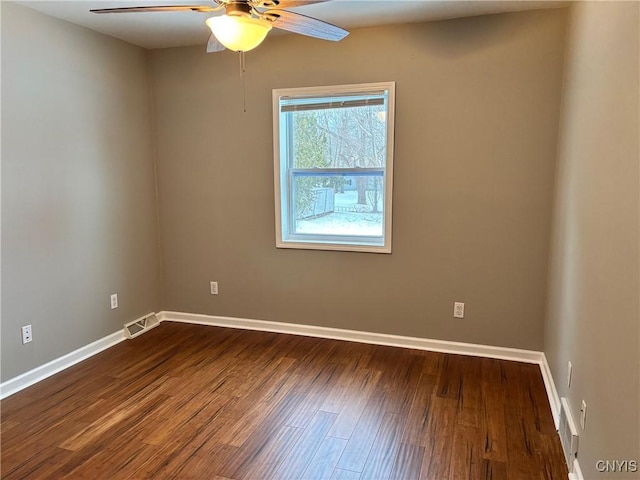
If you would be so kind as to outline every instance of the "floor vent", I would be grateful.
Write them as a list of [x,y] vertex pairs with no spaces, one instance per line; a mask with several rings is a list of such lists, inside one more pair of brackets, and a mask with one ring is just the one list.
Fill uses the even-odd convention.
[[150,313],[138,319],[128,323],[124,325],[125,334],[129,339],[134,338],[151,329],[155,327],[160,323],[155,313]]
[[568,401],[565,397],[561,397],[561,407],[559,423],[559,434],[569,472],[573,471],[574,458],[577,458],[578,448],[578,432],[572,417]]

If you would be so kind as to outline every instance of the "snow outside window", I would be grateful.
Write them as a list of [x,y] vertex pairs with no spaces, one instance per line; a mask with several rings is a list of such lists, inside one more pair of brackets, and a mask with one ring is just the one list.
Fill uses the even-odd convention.
[[394,106],[395,82],[324,87],[278,89],[273,91],[276,223],[276,247],[283,248],[346,250],[385,253],[391,253],[391,219]]

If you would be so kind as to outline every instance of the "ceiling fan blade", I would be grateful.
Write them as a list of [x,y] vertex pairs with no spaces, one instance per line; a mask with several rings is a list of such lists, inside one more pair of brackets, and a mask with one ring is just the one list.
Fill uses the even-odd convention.
[[93,9],[89,12],[100,14],[109,13],[127,13],[150,12],[159,12],[182,11],[207,12],[212,12],[221,7],[216,7],[200,5],[176,5],[174,6],[150,6],[128,7],[111,8],[101,9]]
[[223,46],[213,34],[211,34],[208,41],[206,51],[208,53],[212,53],[221,51],[225,50],[226,47]]
[[341,28],[323,21],[297,13],[291,12],[284,10],[274,10],[265,11],[263,15],[269,19],[274,27],[284,30],[304,35],[327,40],[338,41],[347,36],[349,32]]
[[287,8],[292,8],[297,7],[329,1],[330,0],[259,0],[254,3],[254,5],[260,8],[274,8],[278,9]]

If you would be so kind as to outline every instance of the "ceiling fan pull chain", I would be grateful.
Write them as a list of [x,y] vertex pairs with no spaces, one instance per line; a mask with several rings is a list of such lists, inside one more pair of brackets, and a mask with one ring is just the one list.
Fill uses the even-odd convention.
[[242,80],[243,100],[243,112],[247,113],[246,112],[246,87],[245,74],[244,76],[245,70],[245,58],[244,53],[243,51],[239,51],[240,72],[240,76]]
[[239,56],[239,60],[240,76],[242,78],[245,71],[245,67],[244,52],[242,51],[238,51]]

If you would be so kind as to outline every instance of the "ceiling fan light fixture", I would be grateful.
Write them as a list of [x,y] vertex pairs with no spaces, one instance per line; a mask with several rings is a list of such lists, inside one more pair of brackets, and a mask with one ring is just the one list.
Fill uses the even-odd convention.
[[271,23],[266,20],[240,15],[224,15],[208,18],[205,22],[220,43],[230,50],[245,52],[250,50],[261,44],[272,27]]

